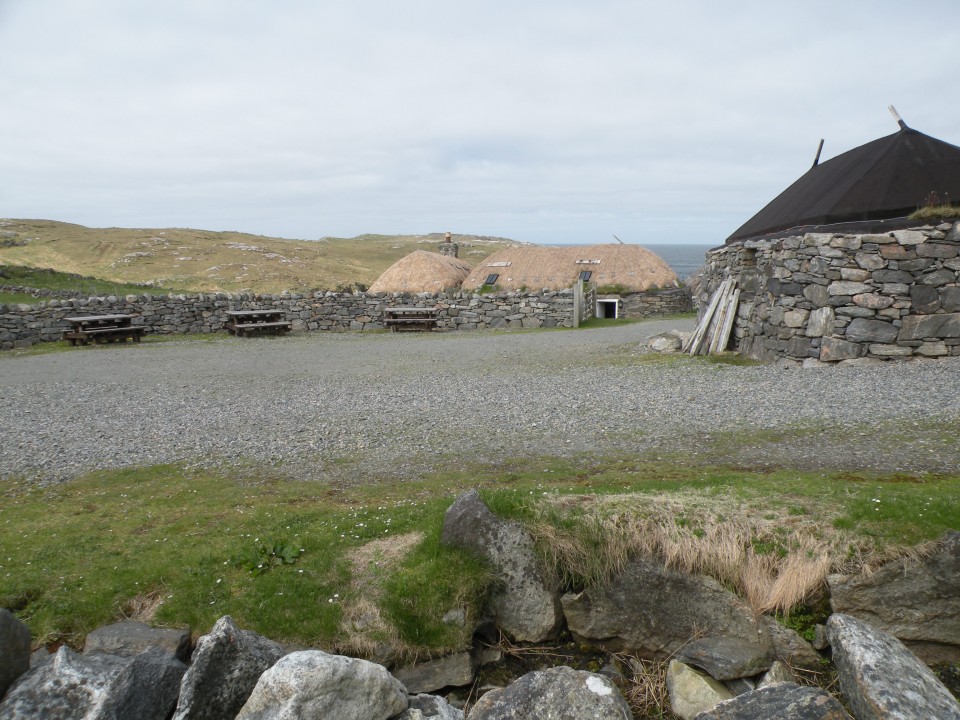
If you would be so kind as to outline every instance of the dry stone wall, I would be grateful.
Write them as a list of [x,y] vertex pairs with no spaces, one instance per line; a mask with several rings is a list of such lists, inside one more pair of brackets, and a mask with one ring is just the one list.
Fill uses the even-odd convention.
[[864,358],[895,359],[960,355],[960,222],[913,226],[882,233],[861,234],[825,232],[741,241],[709,251],[697,300],[700,309],[706,308],[712,292],[727,277],[736,277],[741,294],[732,340],[732,348],[757,359],[813,359],[829,362]]
[[[134,324],[147,327],[146,333],[210,333],[222,331],[228,310],[265,309],[281,310],[292,323],[294,331],[358,331],[383,329],[384,310],[394,306],[434,307],[438,309],[438,328],[449,330],[471,330],[491,328],[538,328],[573,327],[574,300],[572,290],[533,293],[477,294],[384,294],[317,292],[309,294],[237,294],[219,293],[188,295],[134,295],[52,300],[34,305],[0,305],[0,349],[24,347],[40,342],[60,340],[63,331],[69,328],[67,317],[90,314],[129,314],[134,316]],[[665,293],[650,293],[652,308],[668,307]],[[642,300],[632,300],[639,307]]]

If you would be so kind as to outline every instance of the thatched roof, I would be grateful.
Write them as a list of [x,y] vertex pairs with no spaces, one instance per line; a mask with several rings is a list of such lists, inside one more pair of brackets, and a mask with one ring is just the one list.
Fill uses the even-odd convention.
[[731,235],[726,242],[812,226],[896,218],[908,215],[923,205],[928,195],[935,193],[944,201],[953,202],[960,198],[960,148],[909,128],[901,122],[901,131],[845,152],[825,162],[815,165]]
[[457,289],[471,270],[470,265],[458,258],[421,250],[417,250],[400,259],[385,271],[369,288],[369,292],[439,292],[450,289]]
[[655,286],[660,287],[674,286],[677,282],[677,275],[659,256],[638,245],[614,244],[568,247],[512,246],[501,250],[488,257],[475,268],[463,283],[463,290],[476,290],[482,287],[490,275],[497,275],[494,285],[497,289],[514,290],[525,288],[531,290],[549,289],[557,290],[571,287],[585,271],[590,273],[588,281],[599,286],[621,286],[628,291],[642,291]]

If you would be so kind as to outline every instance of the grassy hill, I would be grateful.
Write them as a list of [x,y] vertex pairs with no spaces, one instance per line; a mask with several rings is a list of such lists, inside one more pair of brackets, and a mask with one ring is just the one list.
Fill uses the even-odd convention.
[[[183,291],[249,290],[265,292],[293,291],[311,288],[332,289],[370,285],[390,264],[416,249],[435,250],[444,233],[421,235],[363,235],[353,238],[326,237],[316,241],[284,239],[236,232],[219,232],[174,228],[162,229],[94,228],[48,220],[4,219],[0,221],[0,264],[45,268],[99,278],[115,283],[137,283]],[[452,239],[460,245],[460,257],[472,265],[514,241],[508,239],[455,234]]]

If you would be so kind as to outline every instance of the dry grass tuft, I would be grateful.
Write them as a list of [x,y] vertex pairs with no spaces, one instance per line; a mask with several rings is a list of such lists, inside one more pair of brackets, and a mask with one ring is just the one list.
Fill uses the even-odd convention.
[[669,660],[647,660],[634,657],[620,655],[620,660],[631,668],[631,677],[625,696],[635,716],[639,718],[674,718],[671,708],[667,686],[666,677]]
[[351,594],[342,601],[340,629],[343,639],[337,648],[340,652],[361,657],[376,657],[384,660],[383,654],[389,647],[391,656],[403,656],[412,651],[402,640],[397,629],[382,613],[378,605],[381,592],[379,582],[389,568],[400,562],[424,537],[423,532],[414,532],[372,541],[350,550],[347,555],[351,568]]
[[130,620],[148,623],[152,621],[163,602],[163,591],[160,589],[155,589],[146,593],[139,594],[123,603],[119,611],[120,616],[125,620]]
[[530,529],[547,561],[573,587],[603,584],[619,573],[631,557],[657,558],[667,568],[682,572],[708,575],[739,592],[757,613],[774,612],[786,613],[819,596],[825,586],[828,573],[868,571],[894,558],[923,556],[931,546],[912,548],[887,546],[881,550],[861,538],[832,526],[833,517],[792,512],[787,508],[755,507],[730,493],[688,491],[676,493],[605,496],[558,496],[537,505]]

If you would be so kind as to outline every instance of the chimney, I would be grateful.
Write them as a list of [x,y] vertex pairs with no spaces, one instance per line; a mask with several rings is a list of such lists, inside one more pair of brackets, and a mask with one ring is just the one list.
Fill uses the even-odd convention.
[[446,232],[444,241],[438,246],[439,254],[458,258],[458,252],[459,248],[458,244],[452,242],[452,236],[451,232]]

